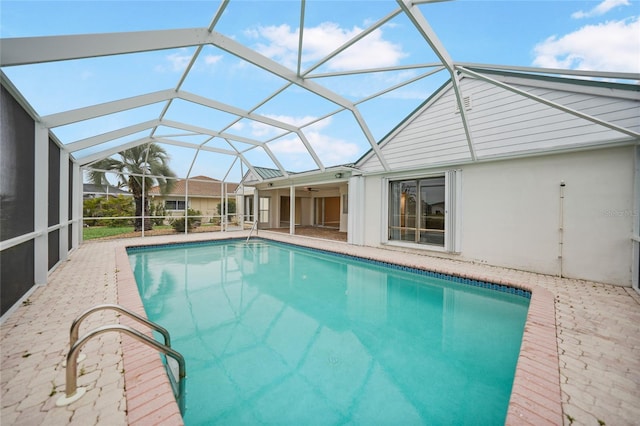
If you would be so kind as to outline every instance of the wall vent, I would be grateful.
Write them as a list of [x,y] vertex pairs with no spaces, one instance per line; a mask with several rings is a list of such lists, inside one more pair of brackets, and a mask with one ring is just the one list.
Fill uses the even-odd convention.
[[[466,112],[472,109],[472,102],[470,96],[466,96],[462,98],[463,104]],[[460,111],[458,103],[456,101],[455,106],[455,113],[460,113]]]

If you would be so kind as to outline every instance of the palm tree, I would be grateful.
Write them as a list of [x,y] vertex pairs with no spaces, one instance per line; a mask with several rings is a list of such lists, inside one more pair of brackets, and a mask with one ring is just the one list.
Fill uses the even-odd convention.
[[[120,160],[107,158],[95,163],[93,167],[100,170],[90,170],[89,177],[94,184],[101,185],[108,184],[104,171],[118,171],[118,188],[127,187],[132,194],[135,202],[135,231],[142,231],[142,213],[144,205],[144,230],[152,230],[152,224],[149,218],[149,205],[146,195],[151,187],[157,185],[163,194],[168,193],[174,184],[174,180],[168,178],[176,176],[168,166],[169,156],[163,148],[153,143],[146,145],[141,145],[118,153]],[[144,199],[143,196],[143,173],[144,175]]]

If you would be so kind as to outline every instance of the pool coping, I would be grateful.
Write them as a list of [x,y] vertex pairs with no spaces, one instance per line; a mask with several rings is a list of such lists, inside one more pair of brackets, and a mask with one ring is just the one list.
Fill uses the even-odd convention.
[[[563,423],[561,399],[559,358],[556,331],[555,299],[552,292],[533,284],[520,282],[516,279],[479,273],[454,273],[449,269],[430,266],[428,271],[517,288],[531,293],[530,301],[505,424],[510,425],[557,425]],[[141,345],[128,336],[122,336],[122,346],[128,419],[130,425],[173,424],[184,424],[167,375],[160,359],[154,349]],[[145,312],[129,262],[127,248],[133,246],[138,247],[186,243],[182,241],[155,243],[150,241],[116,247],[118,303],[146,318]],[[282,237],[261,235],[260,238],[329,251],[370,260],[388,262],[382,257],[357,255],[350,244],[332,242],[332,249],[318,248],[311,239],[301,239],[295,243]],[[412,264],[401,257],[391,263],[418,269],[425,270],[424,266]],[[130,319],[121,317],[120,322],[125,325],[134,325]],[[229,237],[213,241],[238,239],[237,235]]]

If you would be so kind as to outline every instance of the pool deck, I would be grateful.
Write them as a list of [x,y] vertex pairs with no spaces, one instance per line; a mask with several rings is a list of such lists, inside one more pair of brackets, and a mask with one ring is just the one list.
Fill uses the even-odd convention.
[[[86,242],[50,274],[47,285],[37,287],[14,309],[4,316],[1,326],[1,400],[0,425],[177,425],[182,423],[165,374],[154,351],[116,333],[105,333],[88,342],[81,351],[88,357],[78,365],[78,385],[88,389],[84,397],[68,406],[56,408],[56,402],[65,392],[65,369],[61,366],[68,350],[70,324],[83,310],[102,303],[119,303],[139,312],[142,307],[124,251],[125,246],[246,237],[246,231],[237,232],[178,235]],[[515,285],[533,292],[506,424],[636,425],[640,413],[640,296],[632,289],[579,280],[568,279],[427,256],[414,250],[386,249],[352,246],[346,243],[260,231],[260,236],[359,256],[488,281]],[[104,324],[127,321],[111,311],[89,316],[81,328],[81,334]]]

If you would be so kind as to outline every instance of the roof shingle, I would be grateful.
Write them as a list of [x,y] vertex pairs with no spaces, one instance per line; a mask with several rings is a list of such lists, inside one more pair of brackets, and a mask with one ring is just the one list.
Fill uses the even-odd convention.
[[[222,181],[205,176],[200,175],[188,179],[188,192],[190,197],[221,197],[223,183]],[[149,195],[178,196],[183,196],[184,198],[187,180],[183,179],[176,180],[174,187],[168,194],[161,194],[158,186],[153,187],[148,191]],[[231,193],[235,192],[238,186],[238,183],[226,182],[226,192]]]

